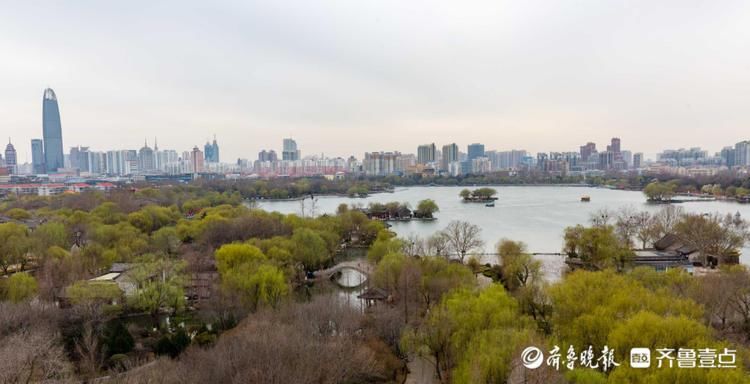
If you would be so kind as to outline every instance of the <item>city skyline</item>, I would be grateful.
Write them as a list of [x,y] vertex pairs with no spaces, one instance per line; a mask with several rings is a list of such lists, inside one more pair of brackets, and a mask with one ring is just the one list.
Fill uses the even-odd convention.
[[[69,3],[64,6],[37,7],[23,2],[6,8],[0,18],[0,51],[7,53],[0,64],[2,133],[18,143],[29,143],[40,130],[38,92],[49,85],[59,93],[67,147],[82,145],[97,148],[136,148],[144,137],[157,136],[172,148],[188,149],[214,134],[221,138],[223,159],[248,158],[281,137],[294,137],[302,148],[341,157],[379,149],[409,151],[428,140],[438,143],[483,143],[489,148],[524,148],[532,153],[576,147],[587,141],[604,142],[617,135],[651,158],[663,148],[701,146],[717,152],[729,141],[744,140],[743,129],[749,125],[743,85],[750,82],[744,50],[750,33],[748,3],[731,1],[720,7],[703,7],[699,4],[637,2],[624,4],[589,2],[584,6],[568,7],[565,3],[533,2],[471,4],[435,2],[428,6],[387,1],[366,5],[280,1],[272,3],[220,3],[203,13],[199,7],[129,3],[125,5]],[[17,145],[21,162],[31,161],[29,145]],[[192,26],[203,25],[198,36]]]
[[[329,175],[363,172],[372,175],[384,175],[408,172],[422,172],[454,175],[475,174],[533,168],[546,173],[621,171],[640,169],[643,164],[643,153],[623,150],[621,137],[612,137],[607,147],[597,149],[595,142],[588,142],[575,151],[553,151],[536,153],[536,158],[525,150],[508,150],[487,149],[483,143],[468,143],[466,152],[460,152],[456,143],[445,144],[439,152],[435,143],[422,144],[417,147],[416,154],[398,151],[366,151],[361,162],[353,155],[345,160],[341,157],[304,157],[296,141],[290,137],[283,138],[280,163],[275,150],[261,150],[256,161],[239,157],[233,167],[227,168],[220,161],[220,149],[215,134],[212,142],[207,140],[202,151],[195,145],[191,151],[183,151],[181,158],[175,149],[159,150],[156,136],[151,149],[146,138],[141,149],[96,151],[87,146],[72,146],[68,155],[64,155],[60,112],[55,91],[48,87],[43,94],[43,139],[31,139],[32,163],[21,164],[23,172],[17,166],[17,153],[10,139],[2,163],[8,173],[48,173],[68,175],[80,172],[92,175],[166,175],[235,172],[246,174],[250,171],[263,176],[282,175],[292,176]],[[664,171],[673,167],[708,167],[713,169],[694,169],[689,172],[712,173],[719,167],[747,167],[750,163],[750,141],[744,139],[733,146],[724,146],[712,156],[700,147],[665,149],[656,156],[655,168]]]

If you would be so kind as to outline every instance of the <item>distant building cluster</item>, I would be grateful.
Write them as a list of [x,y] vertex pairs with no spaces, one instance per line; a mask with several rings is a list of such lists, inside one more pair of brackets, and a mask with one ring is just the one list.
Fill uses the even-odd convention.
[[[328,158],[322,154],[303,157],[296,141],[292,137],[282,139],[280,156],[276,149],[262,149],[255,160],[239,159],[234,163],[221,162],[219,145],[215,136],[212,141],[206,141],[202,151],[198,146],[182,152],[170,149],[160,149],[155,137],[151,147],[146,139],[140,149],[95,151],[85,146],[72,146],[66,155],[64,151],[62,129],[57,94],[50,88],[43,90],[42,138],[31,139],[31,163],[19,164],[15,146],[9,141],[4,152],[0,154],[0,183],[10,181],[12,175],[36,175],[38,179],[51,182],[98,178],[162,180],[191,180],[197,177],[274,177],[322,176],[336,178],[352,175],[378,176],[418,174],[433,176],[453,176],[505,172],[510,175],[519,172],[538,172],[551,175],[598,175],[610,172],[645,172],[695,176],[714,174],[722,170],[737,168],[750,169],[750,141],[741,141],[713,155],[701,148],[667,149],[658,154],[655,161],[647,161],[642,153],[623,149],[620,138],[615,137],[603,148],[598,148],[595,142],[589,142],[580,146],[577,151],[530,153],[523,149],[503,150],[488,150],[483,143],[469,143],[463,152],[455,142],[438,146],[434,143],[419,144],[415,154],[392,151],[375,151],[365,153],[361,160],[353,156]],[[41,194],[47,194],[45,190],[37,190]]]

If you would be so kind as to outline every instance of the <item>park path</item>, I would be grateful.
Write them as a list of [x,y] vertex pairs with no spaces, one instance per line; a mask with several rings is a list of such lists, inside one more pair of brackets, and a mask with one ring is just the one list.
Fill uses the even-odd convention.
[[438,384],[439,382],[435,374],[435,367],[427,358],[419,356],[412,356],[407,364],[409,372],[404,383],[405,384]]

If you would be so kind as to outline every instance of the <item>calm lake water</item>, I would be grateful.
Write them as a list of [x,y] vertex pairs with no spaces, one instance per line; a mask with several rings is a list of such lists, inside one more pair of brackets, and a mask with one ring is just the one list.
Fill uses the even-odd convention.
[[[563,244],[563,231],[566,227],[578,224],[588,224],[592,214],[604,208],[615,211],[625,207],[654,212],[659,210],[662,206],[647,203],[642,192],[583,187],[536,186],[499,186],[495,207],[486,207],[480,203],[465,203],[457,196],[464,187],[413,187],[396,189],[393,193],[374,194],[366,198],[331,197],[320,196],[316,204],[316,214],[334,213],[340,203],[366,206],[371,202],[407,202],[414,208],[420,200],[429,198],[435,200],[441,210],[436,215],[437,220],[429,222],[416,221],[391,223],[395,232],[404,237],[414,234],[425,238],[442,229],[452,220],[468,221],[481,227],[486,252],[494,252],[495,243],[504,238],[525,242],[532,253],[556,253],[561,251]],[[740,213],[744,219],[750,219],[750,205],[719,201],[679,203],[687,212],[702,213]],[[260,208],[287,214],[292,213],[301,214],[303,205],[298,201],[277,201],[273,202],[261,202]],[[563,265],[561,256],[537,256],[544,262],[545,274],[549,277],[558,276]],[[745,264],[750,264],[750,247],[745,247],[740,260]],[[579,202],[582,195],[591,196],[591,203]],[[305,202],[306,215],[310,215],[311,203],[309,199]],[[484,262],[496,262],[489,255]]]

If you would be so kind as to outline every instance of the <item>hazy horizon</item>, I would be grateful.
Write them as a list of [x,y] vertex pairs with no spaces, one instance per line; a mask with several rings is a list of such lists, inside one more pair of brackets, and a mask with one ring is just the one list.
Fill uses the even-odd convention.
[[649,158],[661,149],[700,146],[711,153],[748,137],[750,118],[746,105],[750,80],[750,3],[738,1],[636,2],[481,1],[468,4],[445,1],[278,1],[167,2],[23,2],[5,6],[0,18],[0,134],[11,137],[22,162],[30,161],[30,139],[42,137],[42,93],[49,85],[59,98],[65,151],[79,144],[98,150],[137,148],[157,137],[160,147],[184,151],[217,135],[223,163],[239,158],[255,159],[259,149],[281,150],[282,137],[294,137],[304,155],[358,156],[366,151],[391,150],[414,153],[418,144],[457,142],[464,152],[468,143],[481,142],[490,150],[571,151],[592,140],[602,149],[614,135],[621,138],[623,149],[644,152]]

